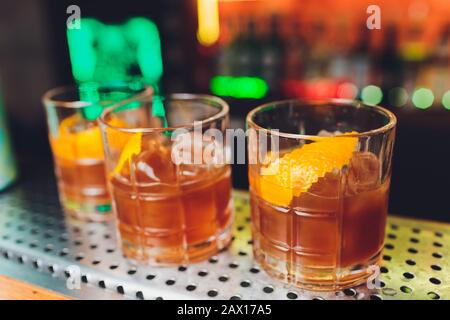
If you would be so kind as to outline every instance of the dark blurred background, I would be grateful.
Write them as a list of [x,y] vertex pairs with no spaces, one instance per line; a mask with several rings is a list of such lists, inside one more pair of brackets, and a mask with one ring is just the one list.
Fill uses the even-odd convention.
[[[7,114],[7,121],[22,179],[26,179],[26,173],[41,168],[37,163],[51,164],[44,111],[40,100],[43,93],[50,88],[79,81],[114,79],[140,75],[154,84],[162,93],[181,92],[210,93],[224,97],[231,105],[232,127],[243,127],[245,116],[250,109],[267,101],[297,97],[320,98],[325,97],[354,98],[387,107],[397,115],[399,123],[395,152],[390,207],[392,213],[430,219],[450,221],[449,181],[450,169],[450,0],[399,0],[395,1],[335,0],[211,0],[93,1],[7,0],[0,3],[0,98]],[[368,30],[366,26],[367,8],[371,3],[381,7],[381,30]],[[67,30],[67,7],[74,4],[80,6],[82,30]],[[247,188],[247,175],[245,166],[234,166],[234,185],[240,188]]]

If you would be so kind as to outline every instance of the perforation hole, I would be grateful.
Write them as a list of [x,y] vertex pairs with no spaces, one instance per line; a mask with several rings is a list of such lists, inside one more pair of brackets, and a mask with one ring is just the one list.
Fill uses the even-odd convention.
[[414,274],[413,274],[409,272],[405,272],[404,274],[403,272],[403,276],[407,279],[413,279],[415,277]]
[[263,288],[263,292],[267,293],[268,294],[272,293],[274,290],[275,289],[271,286],[266,286]]
[[217,279],[221,282],[225,282],[229,280],[229,277],[227,275],[223,275],[221,276]]
[[410,287],[406,286],[401,286],[400,289],[403,293],[409,294],[412,293],[412,289]]
[[170,279],[165,282],[167,284],[165,285],[171,286],[175,284],[177,282],[173,279]]
[[260,272],[260,269],[256,267],[252,267],[250,270],[251,273],[256,274]]
[[228,266],[233,269],[235,269],[239,267],[239,264],[235,262],[233,262],[228,265]]
[[350,288],[351,289],[347,289],[343,290],[343,291],[346,296],[354,296],[356,295],[356,291],[355,290]]
[[431,265],[431,269],[435,270],[436,271],[440,271],[443,269],[438,265]]
[[380,295],[372,294],[374,295],[370,295],[370,300],[383,300],[383,299]]
[[432,284],[436,285],[440,285],[441,284],[441,280],[437,278],[433,277],[431,278],[429,278],[429,280]]
[[76,255],[75,260],[80,261],[84,259],[84,254],[82,253],[80,253]]
[[125,293],[124,290],[123,286],[120,285],[116,287],[117,292],[120,294],[124,294]]
[[241,282],[240,285],[241,287],[246,288],[250,287],[251,286],[251,282],[247,280],[245,280]]
[[100,280],[98,283],[99,287],[104,289],[105,287],[106,289],[106,284],[104,280]]
[[407,259],[409,260],[406,260],[406,264],[410,265],[411,266],[417,265],[415,264],[417,263],[413,260],[411,259]]
[[35,240],[33,241],[29,244],[30,248],[37,248],[38,246],[38,242]]
[[397,239],[397,236],[394,234],[388,234],[387,236],[388,238],[393,240]]
[[101,261],[98,257],[96,260],[95,258],[92,262],[93,265],[97,265],[101,263]]
[[433,246],[440,248],[443,246],[442,243],[438,242],[433,242]]
[[218,261],[219,260],[218,257],[214,256],[209,259],[209,263],[216,264]]
[[293,292],[288,292],[286,296],[287,296],[288,299],[294,300],[298,298],[298,297],[297,293]]
[[442,258],[442,254],[435,252],[432,254],[433,257],[438,259]]
[[209,297],[216,297],[218,295],[218,291],[215,289],[211,290],[209,290],[207,294]]
[[230,300],[241,300],[242,298],[242,297],[238,295],[233,295],[235,296],[230,297]]
[[179,266],[178,269],[178,271],[183,272],[187,270],[187,267],[185,266]]
[[192,284],[191,284],[187,286],[186,285],[186,290],[189,291],[193,291],[197,288],[196,285]]
[[418,252],[419,251],[415,248],[408,248],[408,252],[412,254],[417,254]]
[[434,292],[428,292],[427,295],[430,299],[435,300],[439,300],[440,298],[439,294],[438,294]]
[[128,275],[133,275],[137,273],[137,269],[136,268],[132,268],[127,271]]
[[137,291],[136,294],[136,298],[141,299],[139,300],[144,300],[144,295],[142,291]]
[[208,275],[208,271],[206,270],[202,270],[198,272],[198,274],[200,277],[204,277]]
[[419,243],[419,240],[416,238],[411,238],[408,240],[412,243]]
[[388,243],[384,245],[385,249],[389,250],[393,250],[394,249],[394,245],[393,245],[389,243]]
[[388,273],[389,271],[387,267],[383,266],[381,267],[380,268],[380,272],[383,273]]
[[147,280],[153,280],[156,276],[152,274],[148,274],[146,277]]

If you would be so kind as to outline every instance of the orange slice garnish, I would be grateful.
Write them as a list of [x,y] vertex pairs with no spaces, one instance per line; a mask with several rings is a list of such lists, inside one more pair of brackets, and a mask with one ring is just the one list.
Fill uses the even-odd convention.
[[130,161],[133,155],[137,155],[141,152],[142,144],[142,134],[141,132],[137,132],[130,136],[127,141],[124,148],[119,157],[117,164],[112,173],[112,175],[119,174],[122,170],[125,164]]
[[[340,169],[345,165],[349,163],[357,144],[358,140],[356,137],[345,137],[346,134],[343,135],[330,137],[317,137],[313,143],[306,144],[287,153],[271,162],[268,166],[261,168],[258,188],[261,198],[270,203],[281,206],[288,206],[294,196],[297,197],[302,193],[307,191],[318,179],[323,177],[328,173],[336,169]],[[346,133],[353,134],[356,132]]]
[[96,124],[92,123],[93,125],[82,131],[74,131],[75,126],[79,124],[81,125],[83,121],[79,115],[76,114],[63,120],[59,127],[57,136],[51,138],[51,143],[54,154],[58,158],[74,161],[80,159],[91,159],[102,160],[104,156],[101,134],[100,130]]

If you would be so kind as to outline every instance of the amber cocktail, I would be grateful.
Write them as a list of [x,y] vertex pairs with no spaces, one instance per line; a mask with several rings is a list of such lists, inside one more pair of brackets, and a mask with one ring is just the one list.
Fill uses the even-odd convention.
[[137,82],[115,82],[99,84],[92,83],[69,87],[63,87],[50,90],[44,95],[43,100],[47,113],[47,119],[49,130],[49,138],[53,154],[60,199],[63,208],[69,216],[86,221],[102,221],[108,218],[111,209],[110,198],[107,188],[104,163],[104,154],[100,129],[96,121],[103,108],[119,100],[126,99],[139,94],[146,95],[152,95],[152,90]]
[[[202,155],[208,143],[202,137],[207,130],[213,128],[222,131],[228,126],[228,106],[221,100],[214,97],[190,95],[174,95],[165,99],[158,97],[148,100],[140,100],[110,108],[103,113],[100,119],[101,127],[104,134],[108,176],[123,252],[129,258],[158,265],[167,265],[193,262],[205,259],[227,246],[230,240],[230,228],[232,223],[230,166],[222,163],[206,163],[202,160],[194,163],[195,149]],[[177,162],[173,154],[177,142],[174,136],[177,130],[184,130],[184,136],[190,138],[185,149],[192,157],[187,161]],[[194,132],[194,121],[200,132]]]
[[[247,119],[250,128],[276,138],[278,143],[272,144],[260,161],[249,166],[254,252],[256,260],[272,275],[305,288],[317,290],[335,290],[364,282],[369,275],[375,272],[383,246],[391,168],[391,159],[395,130],[395,118],[391,112],[379,107],[363,105],[357,102],[341,101],[315,102],[287,101],[263,106],[252,111]],[[255,135],[249,138],[249,149],[260,144],[261,136]]]

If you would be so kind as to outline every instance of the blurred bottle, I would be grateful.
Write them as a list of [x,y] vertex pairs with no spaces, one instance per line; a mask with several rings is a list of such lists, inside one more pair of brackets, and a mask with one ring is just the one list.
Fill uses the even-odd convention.
[[307,61],[308,61],[305,72],[305,78],[310,79],[316,78],[320,78],[325,76],[328,68],[329,59],[329,55],[328,51],[329,47],[327,43],[325,26],[323,22],[319,21],[313,24],[313,28],[309,43],[309,53]]
[[425,66],[422,67],[418,76],[419,85],[429,88],[432,90],[436,97],[441,97],[450,87],[450,24],[447,24],[442,30],[438,40],[434,47],[434,51],[430,54]]
[[286,48],[284,62],[284,78],[292,80],[295,79],[301,79],[305,71],[305,59],[307,55],[307,50],[306,41],[301,33],[301,28],[300,24],[297,19],[294,19],[291,24],[292,26],[291,32],[286,42]]
[[352,63],[351,68],[350,76],[355,85],[359,88],[361,88],[369,84],[370,80],[371,65],[370,46],[371,34],[370,30],[366,27],[366,23],[364,22],[359,29],[360,30],[355,46],[354,46],[350,55],[350,59]]
[[332,58],[329,64],[327,75],[334,79],[341,79],[348,78],[350,74],[350,65],[348,48],[347,39],[348,31],[348,27],[345,20],[340,20],[337,26],[336,32],[334,34],[333,40],[334,46],[332,54]]
[[4,189],[12,183],[16,178],[17,172],[14,160],[11,143],[7,128],[5,111],[3,106],[1,92],[0,93],[0,190]]
[[268,32],[263,41],[261,51],[261,75],[263,79],[265,79],[270,89],[270,93],[269,94],[275,97],[279,96],[281,87],[280,87],[282,78],[283,68],[283,58],[285,50],[284,42],[281,33],[279,19],[277,15],[272,15],[270,19]]
[[427,59],[428,53],[427,47],[424,41],[422,36],[423,32],[423,28],[419,25],[414,23],[410,27],[407,33],[407,38],[400,50],[402,58],[405,64],[404,75],[404,86],[409,92],[413,92],[416,87],[425,79],[419,79],[419,75],[421,72],[421,70],[424,66]]
[[381,81],[381,86],[385,97],[387,97],[387,92],[391,89],[398,86],[402,85],[403,81],[404,66],[401,58],[397,51],[398,43],[398,36],[397,29],[395,25],[389,25],[386,29],[383,42],[381,53],[379,56],[378,65],[377,72],[378,70],[378,77],[375,78],[382,79],[376,82]]
[[233,39],[237,36],[237,25],[234,25],[230,17],[225,22],[226,28],[228,29],[228,33],[230,38],[228,42],[224,43],[220,48],[217,60],[217,73],[220,75],[225,75],[229,76],[232,75],[233,48],[233,42],[232,44]]
[[232,57],[232,69],[233,75],[242,76],[256,76],[260,70],[260,42],[258,39],[256,32],[256,22],[250,17],[246,22],[242,18],[240,25],[245,27],[240,29],[238,35],[232,43],[232,48],[233,52]]

